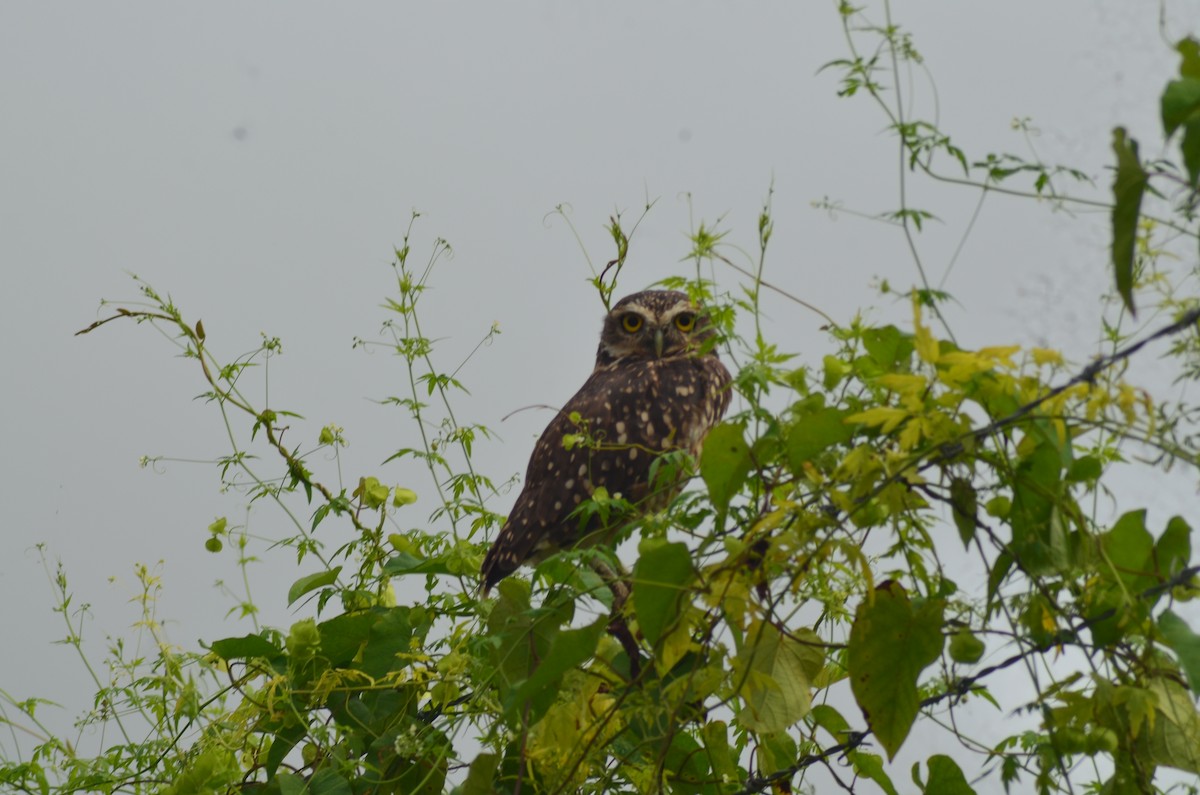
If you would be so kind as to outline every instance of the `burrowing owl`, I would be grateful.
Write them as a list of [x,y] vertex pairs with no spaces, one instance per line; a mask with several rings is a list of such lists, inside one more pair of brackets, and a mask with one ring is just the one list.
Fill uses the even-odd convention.
[[[652,508],[663,504],[671,488],[651,489],[651,466],[660,453],[682,449],[698,457],[704,437],[726,412],[730,401],[730,375],[718,358],[713,346],[715,333],[704,312],[681,292],[654,290],[633,294],[619,301],[605,317],[594,372],[542,433],[532,454],[521,493],[482,564],[483,593],[524,563],[535,563],[561,549],[603,540],[611,531],[596,514],[584,523],[573,512],[600,487],[634,504]],[[568,434],[582,437],[569,446],[563,443]]]

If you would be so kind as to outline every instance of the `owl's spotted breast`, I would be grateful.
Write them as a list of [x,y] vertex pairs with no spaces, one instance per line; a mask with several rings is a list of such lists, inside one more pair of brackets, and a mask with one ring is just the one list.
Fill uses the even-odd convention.
[[[713,351],[703,351],[693,335],[712,334],[705,326],[697,327],[695,319],[699,312],[682,294],[653,291],[636,295],[654,298],[638,304],[638,322],[626,319],[630,298],[618,303],[607,319],[596,370],[550,423],[537,442],[526,473],[524,486],[507,520],[485,558],[482,569],[484,592],[524,563],[537,561],[560,549],[601,541],[617,528],[604,527],[598,515],[583,524],[571,514],[601,486],[611,495],[638,505],[660,504],[663,494],[651,494],[650,471],[655,458],[665,452],[682,449],[697,456],[706,433],[722,418],[730,403],[730,376]],[[569,434],[583,435],[584,440],[567,449],[562,440]],[[640,304],[659,306],[658,312],[645,309]],[[613,357],[612,352],[623,350],[626,355]]]

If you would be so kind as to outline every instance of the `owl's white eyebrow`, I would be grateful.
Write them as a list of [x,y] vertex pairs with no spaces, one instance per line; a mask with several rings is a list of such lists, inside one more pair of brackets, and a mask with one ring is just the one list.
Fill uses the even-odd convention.
[[699,314],[695,308],[688,306],[681,306],[679,307],[673,307],[664,314],[663,318],[668,320],[682,314]]
[[620,310],[620,315],[636,315],[648,321],[655,319],[651,314],[640,307],[630,307]]

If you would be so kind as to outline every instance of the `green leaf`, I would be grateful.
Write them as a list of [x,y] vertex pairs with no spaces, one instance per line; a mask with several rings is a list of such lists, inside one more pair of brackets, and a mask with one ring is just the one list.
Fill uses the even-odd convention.
[[[1183,133],[1180,139],[1180,147],[1185,167],[1188,173],[1191,186],[1196,187],[1200,182],[1200,78],[1186,76],[1168,84],[1161,98],[1161,110],[1164,129],[1168,139],[1182,127]],[[1189,61],[1185,54],[1185,67]]]
[[824,665],[823,644],[812,630],[801,629],[787,636],[771,623],[755,621],[747,631],[745,643],[734,662],[734,680],[740,684],[738,693],[745,705],[737,715],[737,720],[743,727],[756,732],[782,732],[806,715],[811,708],[811,682]]
[[366,644],[363,647],[356,667],[374,678],[380,678],[393,671],[399,670],[409,665],[412,660],[397,655],[411,651],[411,643],[413,632],[410,617],[410,608],[399,606],[385,609],[378,609],[374,614],[376,619],[371,626]]
[[882,759],[879,755],[860,751],[853,751],[847,755],[853,765],[856,773],[873,781],[888,795],[898,795],[898,792],[884,768]]
[[[274,776],[273,783],[278,786],[279,795],[306,795],[307,790],[304,779],[297,775],[289,772],[284,772]],[[266,792],[273,792],[269,788]]]
[[266,756],[266,771],[269,778],[274,777],[280,765],[284,759],[300,739],[306,735],[306,727],[299,723],[295,725],[286,727],[279,731],[272,740]]
[[424,558],[415,556],[407,552],[398,552],[390,558],[384,565],[384,572],[392,577],[413,574],[450,574],[445,560],[441,557],[431,558]]
[[1200,636],[1195,633],[1186,622],[1168,609],[1158,620],[1158,626],[1163,635],[1166,645],[1174,651],[1194,693],[1200,693]]
[[1176,516],[1170,519],[1165,530],[1156,543],[1154,549],[1157,573],[1164,581],[1173,579],[1189,566],[1191,555],[1190,539],[1193,530],[1183,518]]
[[305,594],[336,582],[342,568],[340,565],[332,569],[303,577],[293,583],[288,592],[288,606],[292,604]]
[[1012,555],[1006,549],[998,555],[988,575],[987,598],[988,611],[990,615],[998,593],[1014,563]]
[[1127,137],[1124,127],[1115,127],[1113,133],[1113,148],[1116,158],[1116,174],[1113,185],[1114,205],[1112,212],[1112,262],[1114,269],[1116,288],[1124,303],[1132,315],[1136,315],[1133,296],[1136,237],[1141,201],[1149,179],[1139,160],[1137,142]]
[[501,698],[508,702],[512,692],[521,686],[535,672],[538,662],[548,655],[551,644],[563,625],[569,624],[574,614],[573,600],[552,601],[548,598],[541,607],[535,609],[530,606],[530,586],[527,581],[515,578],[506,578],[497,585],[497,600],[488,617],[487,632],[490,642],[491,662],[496,674],[493,680],[500,690]]
[[750,450],[744,438],[744,427],[740,424],[727,422],[716,426],[706,437],[700,457],[700,474],[706,485],[714,505],[722,514],[726,511],[731,500],[742,487],[751,468]]
[[518,713],[528,701],[535,701],[534,705],[527,717],[529,724],[536,722],[550,705],[558,691],[564,674],[594,656],[599,642],[609,622],[606,616],[584,627],[559,631],[552,638],[548,650],[538,663],[533,673],[509,697],[509,708]]
[[1136,595],[1156,584],[1153,561],[1154,541],[1145,526],[1146,509],[1124,513],[1109,531],[1100,536],[1100,543],[1108,562],[1115,569],[1108,574],[1110,578],[1121,581],[1130,594]]
[[789,464],[793,472],[802,473],[804,464],[814,459],[820,453],[829,447],[849,441],[853,435],[854,429],[843,421],[852,412],[831,408],[822,408],[800,417],[787,430],[786,441]]
[[864,346],[869,354],[884,372],[907,371],[914,348],[911,336],[892,325],[868,329],[861,335]]
[[930,757],[928,761],[929,775],[928,782],[921,790],[928,795],[976,795],[975,791],[968,783],[961,769],[951,757],[938,754]]
[[241,769],[237,759],[233,752],[224,748],[207,748],[189,761],[185,769],[176,775],[169,785],[159,790],[160,795],[192,795],[196,793],[209,793],[228,792],[229,788],[241,775]]
[[969,548],[971,542],[974,538],[977,524],[978,500],[976,491],[972,483],[965,478],[957,477],[950,481],[950,501],[954,521],[965,548]]
[[642,633],[651,646],[655,647],[677,619],[681,597],[695,574],[690,552],[683,543],[673,542],[650,547],[642,552],[635,566],[631,597],[635,615]]
[[1102,462],[1094,456],[1084,456],[1073,461],[1067,472],[1066,478],[1068,482],[1076,483],[1081,482],[1094,482],[1102,475]]
[[416,736],[421,736],[422,746],[418,753],[403,759],[396,773],[379,771],[379,786],[371,787],[369,777],[374,771],[368,770],[368,776],[361,776],[355,781],[357,793],[393,793],[397,795],[442,795],[449,766],[448,757],[452,754],[450,741],[437,728],[422,726],[411,726]]
[[500,759],[495,754],[487,753],[481,753],[475,757],[470,766],[468,775],[461,788],[461,795],[491,795],[495,792],[494,783],[494,777]]
[[1195,38],[1188,36],[1177,42],[1175,48],[1181,56],[1180,73],[1181,77],[1200,78],[1200,43]]
[[371,628],[377,620],[377,615],[371,612],[357,612],[338,616],[319,624],[317,628],[320,635],[320,653],[333,666],[338,667],[347,665],[357,656],[369,637]]
[[1056,517],[1056,510],[1061,493],[1061,454],[1054,444],[1044,440],[1019,462],[1013,485],[1013,496],[1009,519],[1012,530],[1012,556],[1030,574],[1051,574],[1064,563],[1056,554],[1056,548],[1061,548],[1062,529]]
[[700,795],[703,791],[700,786],[705,782],[711,780],[707,754],[703,753],[700,745],[690,733],[678,732],[672,737],[662,761],[664,777],[669,784],[668,791],[674,793],[682,793]]
[[797,742],[787,733],[767,733],[758,735],[757,740],[758,744],[756,761],[760,770],[774,770],[786,767],[794,763],[798,754]]
[[1156,763],[1200,775],[1200,716],[1191,695],[1183,686],[1171,679],[1160,678],[1150,681],[1148,689],[1156,698],[1157,719],[1148,728],[1146,743],[1148,755]]
[[1135,603],[1131,609],[1126,596],[1118,585],[1099,586],[1088,599],[1085,614],[1094,645],[1098,647],[1110,646],[1119,642],[1124,638],[1128,627],[1139,623],[1144,619],[1148,609],[1144,603]]
[[325,768],[315,773],[309,781],[308,791],[313,795],[353,795],[353,791],[348,781],[331,769]]
[[214,653],[222,659],[227,660],[258,658],[272,659],[283,655],[282,649],[259,635],[250,634],[239,638],[230,638],[214,641],[209,648]]
[[937,659],[943,647],[942,625],[944,604],[937,600],[928,600],[918,605],[911,602],[902,586],[889,580],[875,590],[873,600],[865,599],[857,608],[849,639],[847,658],[852,690],[872,729],[891,760],[906,738],[919,711],[918,680],[922,670]]
[[839,743],[846,739],[846,735],[850,730],[849,724],[841,713],[828,704],[818,704],[813,707],[810,713],[811,719],[814,724],[824,729]]
[[832,391],[842,379],[851,374],[852,370],[851,365],[836,356],[830,355],[823,356],[823,379],[822,383],[826,390]]
[[720,720],[713,720],[703,724],[700,729],[701,738],[705,748],[712,773],[719,778],[728,781],[734,781],[738,780],[737,766],[728,741],[727,724]]
[[1165,88],[1161,98],[1161,113],[1165,136],[1168,138],[1200,111],[1200,79],[1187,77],[1170,82]]
[[1190,185],[1194,188],[1200,185],[1200,113],[1188,120],[1184,128],[1184,133],[1180,142],[1180,147],[1185,167],[1188,173]]

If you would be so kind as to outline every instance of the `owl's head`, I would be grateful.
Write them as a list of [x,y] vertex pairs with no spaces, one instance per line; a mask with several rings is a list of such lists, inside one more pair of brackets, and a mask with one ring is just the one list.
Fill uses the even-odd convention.
[[705,348],[704,343],[716,335],[703,308],[691,302],[687,295],[679,291],[649,290],[627,296],[615,304],[605,319],[597,356],[596,368],[618,361],[633,361],[686,356]]

